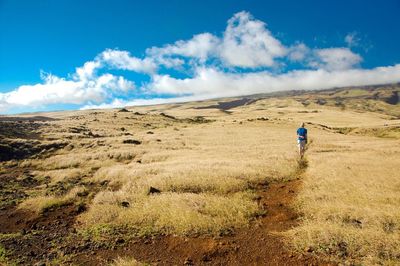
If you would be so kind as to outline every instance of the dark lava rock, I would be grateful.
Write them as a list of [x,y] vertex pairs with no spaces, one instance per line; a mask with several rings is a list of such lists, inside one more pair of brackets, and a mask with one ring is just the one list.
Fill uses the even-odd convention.
[[103,180],[105,181],[101,181],[100,184],[101,186],[105,186],[108,185],[109,181],[110,180]]
[[176,117],[169,115],[168,115],[164,113],[160,113],[161,116],[171,119],[174,119],[175,121]]
[[149,194],[161,193],[161,190],[158,189],[153,187],[150,187],[148,193]]
[[85,211],[86,209],[86,208],[85,204],[81,203],[82,204],[78,204],[75,209],[76,213],[80,214],[81,213]]
[[128,140],[123,140],[124,145],[125,144],[129,144],[140,145],[141,143],[141,141],[132,139],[126,139]]
[[123,108],[118,111],[119,112],[131,112],[125,108]]
[[121,202],[121,206],[127,208],[130,206],[130,203],[126,201],[122,201],[124,202]]
[[325,99],[318,99],[314,102],[317,104],[321,105],[325,105],[327,103]]
[[125,240],[123,238],[120,238],[116,239],[115,243],[117,244],[121,244],[125,243]]
[[400,94],[396,91],[393,91],[391,95],[391,96],[386,99],[385,98],[385,102],[389,104],[394,105],[398,104],[400,102],[400,98],[398,94]]

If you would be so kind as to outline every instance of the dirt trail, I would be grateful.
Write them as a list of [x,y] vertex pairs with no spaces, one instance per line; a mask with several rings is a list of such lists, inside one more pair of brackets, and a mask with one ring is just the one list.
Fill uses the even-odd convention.
[[74,262],[83,265],[96,265],[109,263],[111,258],[122,257],[133,257],[139,261],[145,262],[157,265],[330,265],[311,256],[306,256],[292,252],[286,247],[283,237],[279,233],[287,230],[298,224],[298,215],[291,207],[302,180],[298,178],[292,181],[258,184],[256,188],[259,196],[259,204],[267,211],[266,215],[253,221],[248,228],[237,231],[230,236],[214,237],[186,237],[164,236],[136,240],[111,250],[99,250],[75,257]]
[[[73,205],[68,205],[48,211],[39,217],[32,214],[18,212],[14,206],[1,209],[1,233],[18,233],[13,237],[1,239],[0,244],[10,251],[9,259],[21,265],[32,265],[39,262],[43,264],[58,258],[66,265],[106,265],[118,257],[133,257],[139,261],[145,262],[157,265],[329,265],[311,256],[293,253],[287,248],[280,232],[284,232],[298,224],[298,215],[291,207],[301,184],[301,177],[294,180],[270,183],[258,183],[254,188],[259,196],[258,201],[260,207],[266,211],[265,215],[252,221],[249,227],[233,232],[230,236],[212,237],[199,236],[195,237],[160,236],[148,238],[138,238],[128,242],[122,238],[117,237],[109,243],[102,245],[83,239],[74,229],[75,218],[82,210]],[[298,177],[307,165],[302,162],[299,166]],[[7,174],[8,179],[15,178],[20,175],[16,171],[15,175]]]

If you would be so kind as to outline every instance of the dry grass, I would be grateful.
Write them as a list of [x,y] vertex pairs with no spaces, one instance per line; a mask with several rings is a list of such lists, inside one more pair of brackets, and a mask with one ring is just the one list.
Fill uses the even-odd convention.
[[399,140],[390,141],[373,138],[326,134],[320,133],[314,137],[314,143],[308,154],[309,166],[305,176],[303,187],[298,198],[298,207],[303,216],[303,221],[301,225],[291,231],[294,247],[300,251],[312,249],[315,253],[329,256],[337,260],[354,260],[369,265],[398,263],[400,256],[400,196],[399,191],[400,185],[399,172],[400,158],[398,154]]
[[[129,228],[132,235],[160,234],[220,234],[245,226],[261,212],[254,199],[253,183],[292,178],[297,172],[295,131],[300,122],[310,122],[336,128],[354,128],[354,135],[340,134],[334,130],[320,130],[321,126],[309,126],[311,144],[307,154],[308,167],[304,169],[302,177],[304,182],[295,205],[303,217],[300,225],[287,233],[288,241],[299,252],[312,251],[315,255],[328,256],[334,260],[374,265],[379,264],[395,265],[400,263],[400,185],[398,169],[400,164],[398,132],[383,126],[396,127],[400,122],[391,116],[399,112],[398,106],[370,100],[366,109],[358,105],[364,100],[345,101],[346,106],[320,105],[312,101],[306,106],[295,97],[263,99],[252,104],[231,109],[229,114],[213,109],[193,109],[200,106],[210,106],[216,101],[134,108],[142,114],[119,112],[115,110],[85,111],[47,114],[63,119],[49,122],[52,126],[41,131],[44,138],[69,141],[69,145],[46,157],[21,161],[19,166],[35,169],[36,178],[48,177],[50,187],[62,183],[70,186],[96,187],[100,190],[96,195],[87,199],[88,209],[78,217],[80,229]],[[46,195],[46,189],[43,185],[41,190],[18,207],[32,209],[39,213],[48,206],[76,200],[74,192]],[[182,118],[192,118],[199,115],[216,121],[208,123],[189,122]],[[127,139],[141,141],[141,145],[123,144]],[[150,187],[157,188],[161,192],[148,194]],[[161,116],[160,111],[174,116],[178,119]],[[371,112],[380,107],[389,111]],[[125,265],[125,260],[120,259],[117,265]],[[360,92],[356,90],[351,96],[359,96]]]
[[69,191],[69,192],[62,196],[42,195],[31,197],[26,200],[20,204],[19,204],[18,208],[24,210],[30,210],[35,212],[35,213],[39,214],[53,207],[57,207],[71,203],[77,198],[78,194],[86,190],[84,187],[75,187]]
[[[186,235],[191,234],[214,234],[223,233],[229,230],[245,226],[247,225],[248,219],[256,214],[258,210],[257,204],[252,201],[251,194],[247,193],[239,193],[229,196],[220,196],[211,194],[177,193],[163,193],[159,195],[138,197],[134,198],[134,194],[128,196],[126,192],[122,193],[103,192],[96,197],[94,203],[88,213],[82,216],[85,222],[90,225],[102,224],[127,226],[132,229],[132,233],[139,235],[144,235],[160,233]],[[125,201],[129,202],[131,207],[125,208],[120,205]]]
[[[261,124],[241,126],[218,123],[211,125],[180,129],[181,135],[176,136],[176,129],[164,129],[158,132],[157,137],[162,139],[161,143],[148,142],[141,164],[136,163],[120,164],[100,168],[94,175],[94,180],[108,180],[112,184],[119,183],[121,188],[115,191],[106,191],[98,193],[88,211],[79,218],[86,227],[95,226],[99,223],[114,225],[132,226],[138,234],[168,233],[184,235],[198,233],[217,234],[245,226],[251,218],[259,214],[259,208],[253,199],[255,194],[250,190],[250,183],[290,177],[295,166],[295,149],[290,149],[290,135],[275,128],[266,128]],[[287,138],[287,149],[280,149],[272,152],[273,146],[278,144],[277,137]],[[159,189],[162,193],[148,194],[150,186]],[[122,202],[128,202],[130,207],[123,207]],[[271,137],[265,137],[265,131],[269,131]]]
[[[291,178],[296,168],[296,149],[294,145],[293,133],[288,130],[290,126],[277,127],[263,122],[249,122],[245,120],[241,124],[232,121],[231,117],[221,112],[209,111],[214,122],[194,122],[188,118],[196,117],[198,110],[193,109],[170,112],[180,116],[175,119],[160,115],[156,112],[137,116],[133,112],[121,113],[110,110],[82,115],[68,116],[61,120],[52,122],[55,126],[41,134],[46,138],[57,139],[69,139],[69,144],[63,149],[58,150],[54,155],[40,159],[32,159],[21,161],[21,166],[36,168],[35,175],[40,180],[46,179],[49,187],[33,193],[37,195],[30,198],[21,204],[20,208],[31,209],[38,213],[47,208],[72,202],[75,198],[65,194],[70,188],[80,184],[86,187],[102,186],[88,206],[88,211],[83,213],[78,219],[83,230],[90,230],[99,226],[111,227],[132,228],[132,234],[139,235],[162,233],[185,235],[202,233],[217,234],[228,232],[247,225],[252,218],[258,216],[260,211],[254,199],[255,195],[251,188],[253,183]],[[140,145],[124,144],[127,139],[141,141]],[[161,193],[149,194],[149,187],[157,188]],[[87,137],[89,133],[101,136],[96,138]],[[203,114],[208,111],[200,110]]]
[[148,265],[150,264],[146,264],[138,262],[136,259],[132,258],[122,258],[120,257],[113,261],[115,262],[112,263],[108,265],[111,266],[141,266]]

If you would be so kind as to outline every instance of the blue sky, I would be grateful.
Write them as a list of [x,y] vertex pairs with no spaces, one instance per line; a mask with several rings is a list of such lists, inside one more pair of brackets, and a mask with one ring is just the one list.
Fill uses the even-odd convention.
[[339,86],[372,84],[400,81],[400,21],[398,17],[400,9],[400,1],[255,1],[251,0],[237,1],[73,1],[15,1],[0,0],[0,113],[14,113],[32,111],[105,107],[193,100],[293,89],[315,89]]

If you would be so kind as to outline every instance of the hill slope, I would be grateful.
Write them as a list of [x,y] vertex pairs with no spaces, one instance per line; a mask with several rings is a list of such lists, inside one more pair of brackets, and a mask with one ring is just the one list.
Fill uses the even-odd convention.
[[[397,170],[400,139],[400,107],[398,100],[399,84],[361,88],[346,88],[313,92],[291,92],[178,104],[138,107],[115,110],[88,110],[1,117],[0,164],[0,231],[1,259],[6,262],[28,265],[38,262],[93,265],[110,263],[120,255],[116,264],[136,260],[149,263],[172,264],[242,264],[303,265],[309,263],[325,264],[343,262],[368,264],[399,263],[400,251],[399,183]],[[310,133],[310,141],[305,160],[298,160],[295,131],[301,122],[306,122]]]

